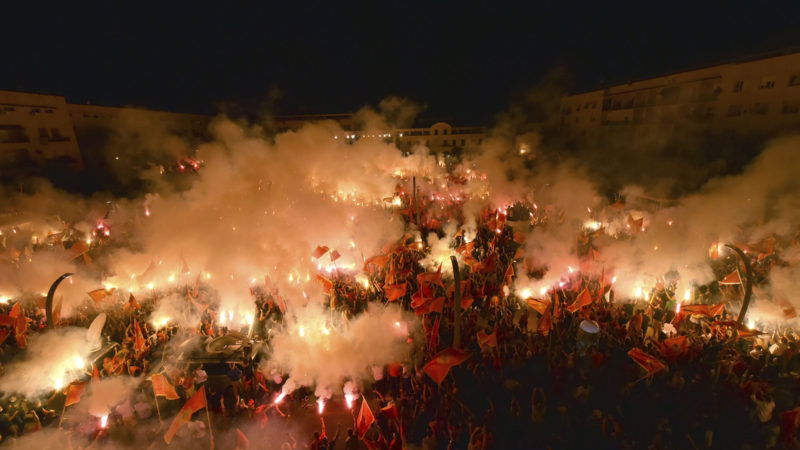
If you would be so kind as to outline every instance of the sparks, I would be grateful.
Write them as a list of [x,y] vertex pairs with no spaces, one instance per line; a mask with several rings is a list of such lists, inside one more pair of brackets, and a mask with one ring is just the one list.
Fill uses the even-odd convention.
[[100,417],[100,428],[105,429],[107,426],[108,416],[107,414]]
[[281,392],[275,399],[273,403],[274,404],[276,405],[281,403],[281,402],[284,398],[286,395],[286,393],[285,392]]
[[322,414],[325,407],[326,401],[324,398],[318,398],[317,401],[317,406],[318,404],[317,410],[318,408],[318,414]]

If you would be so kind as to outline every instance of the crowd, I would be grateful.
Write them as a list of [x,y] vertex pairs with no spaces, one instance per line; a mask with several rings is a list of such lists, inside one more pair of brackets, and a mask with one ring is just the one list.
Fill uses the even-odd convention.
[[[737,324],[738,307],[717,307],[724,293],[716,283],[697,288],[696,304],[709,306],[682,312],[676,309],[674,283],[661,283],[645,298],[632,303],[615,300],[613,283],[602,275],[583,275],[579,270],[541,298],[526,298],[510,290],[517,269],[535,277],[540,269],[523,260],[520,251],[524,238],[509,225],[506,211],[487,211],[481,218],[474,240],[468,241],[458,232],[450,243],[460,256],[459,286],[437,266],[427,270],[420,264],[427,254],[427,243],[408,234],[363,265],[370,278],[365,287],[344,271],[320,278],[329,298],[327,305],[346,321],[364,312],[370,302],[399,304],[420,316],[423,330],[414,342],[411,357],[380,369],[361,386],[362,399],[351,407],[353,422],[340,429],[326,430],[323,413],[320,429],[303,437],[290,432],[269,443],[270,448],[470,449],[593,448],[800,448],[797,433],[800,422],[800,338],[792,329],[776,329],[764,335]],[[216,309],[195,287],[173,288],[187,299],[187,307],[201,309],[201,325],[192,331],[173,325],[158,328],[147,320],[158,299],[153,297],[101,306],[90,300],[59,325],[87,327],[102,309],[108,316],[103,335],[120,345],[86,369],[85,379],[127,375],[141,378],[141,384],[130,400],[112,410],[104,427],[93,426],[88,433],[95,442],[112,441],[131,445],[143,437],[136,432],[137,424],[170,419],[202,389],[207,400],[207,413],[198,411],[178,435],[175,445],[192,446],[212,432],[239,431],[222,446],[243,448],[250,444],[240,429],[255,424],[290,428],[294,417],[316,410],[313,387],[300,387],[280,403],[275,401],[284,379],[261,372],[258,357],[208,365],[171,359],[176,341],[191,336],[210,338],[227,334]],[[87,433],[84,422],[76,417],[61,421],[67,392],[58,391],[39,399],[7,394],[0,402],[0,434],[5,442],[55,424],[71,433]],[[280,293],[268,286],[252,290],[256,305],[255,336],[269,344],[269,330],[281,326],[286,310]],[[0,315],[24,314],[27,334],[46,329],[45,313],[35,301],[21,302],[15,314],[11,304],[0,305]],[[426,232],[442,234],[441,222],[420,207],[403,210],[406,219]],[[3,365],[23,353],[25,343],[16,338],[12,323],[0,350]],[[458,362],[441,360],[446,367],[440,380],[430,373],[429,364],[449,348],[464,356]],[[175,392],[174,398],[154,396],[153,374],[163,375]],[[581,256],[592,258],[592,235],[581,235],[577,244]],[[757,274],[769,271],[770,258],[754,259]],[[158,437],[148,436],[156,448],[167,445]],[[365,420],[365,401],[376,420]]]

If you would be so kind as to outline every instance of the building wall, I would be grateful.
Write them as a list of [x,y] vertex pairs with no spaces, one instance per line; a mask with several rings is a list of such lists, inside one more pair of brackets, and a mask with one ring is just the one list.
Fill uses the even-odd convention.
[[64,97],[20,92],[0,91],[0,168],[31,168],[44,165],[53,161],[59,161],[77,169],[82,167],[82,160],[75,134]]
[[[768,134],[785,131],[800,131],[800,52],[738,63],[731,63],[657,77],[569,96],[563,98],[561,124],[571,134],[577,135],[610,130],[615,128],[686,127],[719,133],[730,131]],[[600,110],[585,107],[598,101],[602,104]]]

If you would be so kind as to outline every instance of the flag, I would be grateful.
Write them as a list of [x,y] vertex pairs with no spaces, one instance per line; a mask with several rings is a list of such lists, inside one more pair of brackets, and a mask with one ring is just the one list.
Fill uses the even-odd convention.
[[395,301],[405,296],[407,291],[407,282],[403,282],[402,284],[388,285],[384,285],[384,291],[388,301]]
[[569,312],[573,313],[586,306],[590,305],[593,301],[588,289],[584,288],[573,303],[566,308]]
[[505,273],[504,278],[504,283],[509,286],[511,286],[515,272],[514,273],[513,263],[508,266],[508,268]]
[[445,297],[437,297],[421,305],[415,309],[415,313],[419,315],[431,313],[435,312],[442,313]]
[[552,313],[549,307],[542,315],[539,320],[538,325],[538,332],[544,336],[548,336],[552,327]]
[[639,218],[640,219],[635,219],[630,215],[629,214],[627,220],[629,228],[633,231],[642,231],[643,223],[643,217]]
[[477,333],[477,339],[480,347],[486,347],[484,346],[493,347],[497,347],[497,338],[496,327],[491,334],[486,334],[485,331],[481,330]]
[[378,413],[382,414],[399,426],[400,421],[398,412],[395,404],[393,402],[388,405],[380,409]]
[[174,387],[167,379],[164,375],[160,374],[152,374],[152,383],[155,396],[162,396],[169,400],[175,400],[179,398],[179,397]]
[[441,383],[451,368],[464,362],[469,356],[469,354],[457,349],[451,347],[442,351],[437,354],[423,367],[423,371],[431,377],[437,384],[442,384]]
[[21,314],[21,310],[20,303],[18,302],[13,305],[13,306],[8,316],[13,319],[15,319]]
[[723,280],[719,281],[719,284],[730,285],[741,284],[742,282],[740,274],[738,270],[739,269],[735,270],[724,278]]
[[15,330],[15,338],[18,347],[22,348],[26,347],[28,325],[28,321],[26,316],[22,313],[16,317],[14,326]]
[[97,367],[94,363],[93,366],[93,368],[91,378],[92,383],[99,382],[100,380],[100,375]]
[[65,408],[71,405],[79,402],[86,389],[86,382],[76,382],[78,383],[73,383],[68,386],[67,391],[65,403]]
[[545,314],[545,311],[550,307],[551,303],[550,301],[542,299],[536,299],[530,298],[526,300],[527,305],[537,311],[541,315]]
[[329,249],[329,247],[325,246],[317,246],[312,255],[315,259],[318,259],[326,253]]
[[145,346],[145,342],[142,331],[136,319],[134,319],[134,349],[138,352],[144,351]]
[[333,250],[329,255],[331,262],[333,262],[337,260],[341,256],[339,252],[335,250]]
[[640,366],[647,371],[649,376],[651,376],[666,368],[666,365],[653,356],[646,353],[637,348],[633,348],[628,352],[628,356],[636,362]]
[[164,437],[165,442],[169,444],[182,425],[189,422],[193,414],[199,410],[206,407],[205,386],[201,386],[201,388],[187,401],[173,420]]
[[422,285],[423,283],[440,286],[443,290],[445,288],[442,280],[441,263],[437,271],[438,272],[426,272],[420,273],[417,277],[418,284]]
[[69,250],[71,255],[70,259],[74,259],[86,253],[89,249],[85,242],[82,240],[78,240],[71,246]]
[[99,302],[110,295],[115,291],[115,288],[111,288],[110,290],[102,289],[97,289],[89,292],[88,294],[95,302]]
[[243,432],[238,428],[236,428],[237,434],[237,439],[236,450],[240,449],[245,450],[250,448],[250,444],[249,440]]
[[662,356],[670,362],[674,362],[688,351],[688,344],[686,336],[677,336],[666,340],[665,340],[657,344],[659,350]]
[[322,284],[323,290],[326,294],[330,294],[332,289],[332,282],[320,274],[316,274],[315,277],[318,281]]
[[[437,317],[434,323],[429,330],[425,329],[427,337],[426,341],[428,348],[432,350],[437,348],[439,344],[439,337],[440,319],[441,318]],[[424,326],[424,320],[423,323]]]
[[129,299],[127,303],[124,308],[125,309],[131,308],[136,309],[140,309],[140,306],[135,298],[131,292],[129,295]]
[[362,395],[362,402],[360,410],[356,421],[357,427],[357,431],[360,439],[363,439],[366,433],[371,425],[375,420],[374,416],[365,398],[364,399]]
[[377,255],[367,259],[364,263],[363,270],[368,273],[372,274],[377,271],[373,268],[371,268],[368,266],[373,265],[379,269],[383,269],[389,260],[389,256],[383,254],[381,255]]

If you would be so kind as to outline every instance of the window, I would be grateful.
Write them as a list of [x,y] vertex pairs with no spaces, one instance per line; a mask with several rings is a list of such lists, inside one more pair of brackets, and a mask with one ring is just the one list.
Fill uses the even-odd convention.
[[444,135],[447,135],[448,134],[448,130],[446,129],[444,129],[443,132]]
[[738,104],[734,105],[730,105],[728,109],[728,117],[734,117],[741,116],[742,110],[742,105]]
[[735,92],[742,92],[743,90],[744,81],[742,80],[738,80],[734,82],[734,83],[732,91]]
[[800,86],[800,73],[796,74],[794,74],[790,75],[788,83],[788,86]]
[[65,136],[64,136],[60,133],[60,129],[56,128],[51,128],[51,138],[49,138],[53,141],[68,141],[69,139]]
[[0,125],[0,143],[20,143],[29,142],[29,139],[25,132],[24,128],[20,126],[16,125]]
[[461,139],[461,146],[465,146],[465,139]]
[[775,84],[775,78],[773,77],[763,77],[760,85],[760,89],[769,89],[774,88]]
[[49,137],[48,133],[46,128],[38,128],[39,138],[45,138],[45,139]]
[[754,114],[761,115],[766,115],[768,112],[768,104],[766,103],[755,103],[753,107],[751,112]]
[[438,129],[435,129],[434,131],[434,135],[438,135]]
[[797,114],[800,109],[800,102],[794,101],[792,102],[784,102],[782,109],[782,113],[785,114]]

